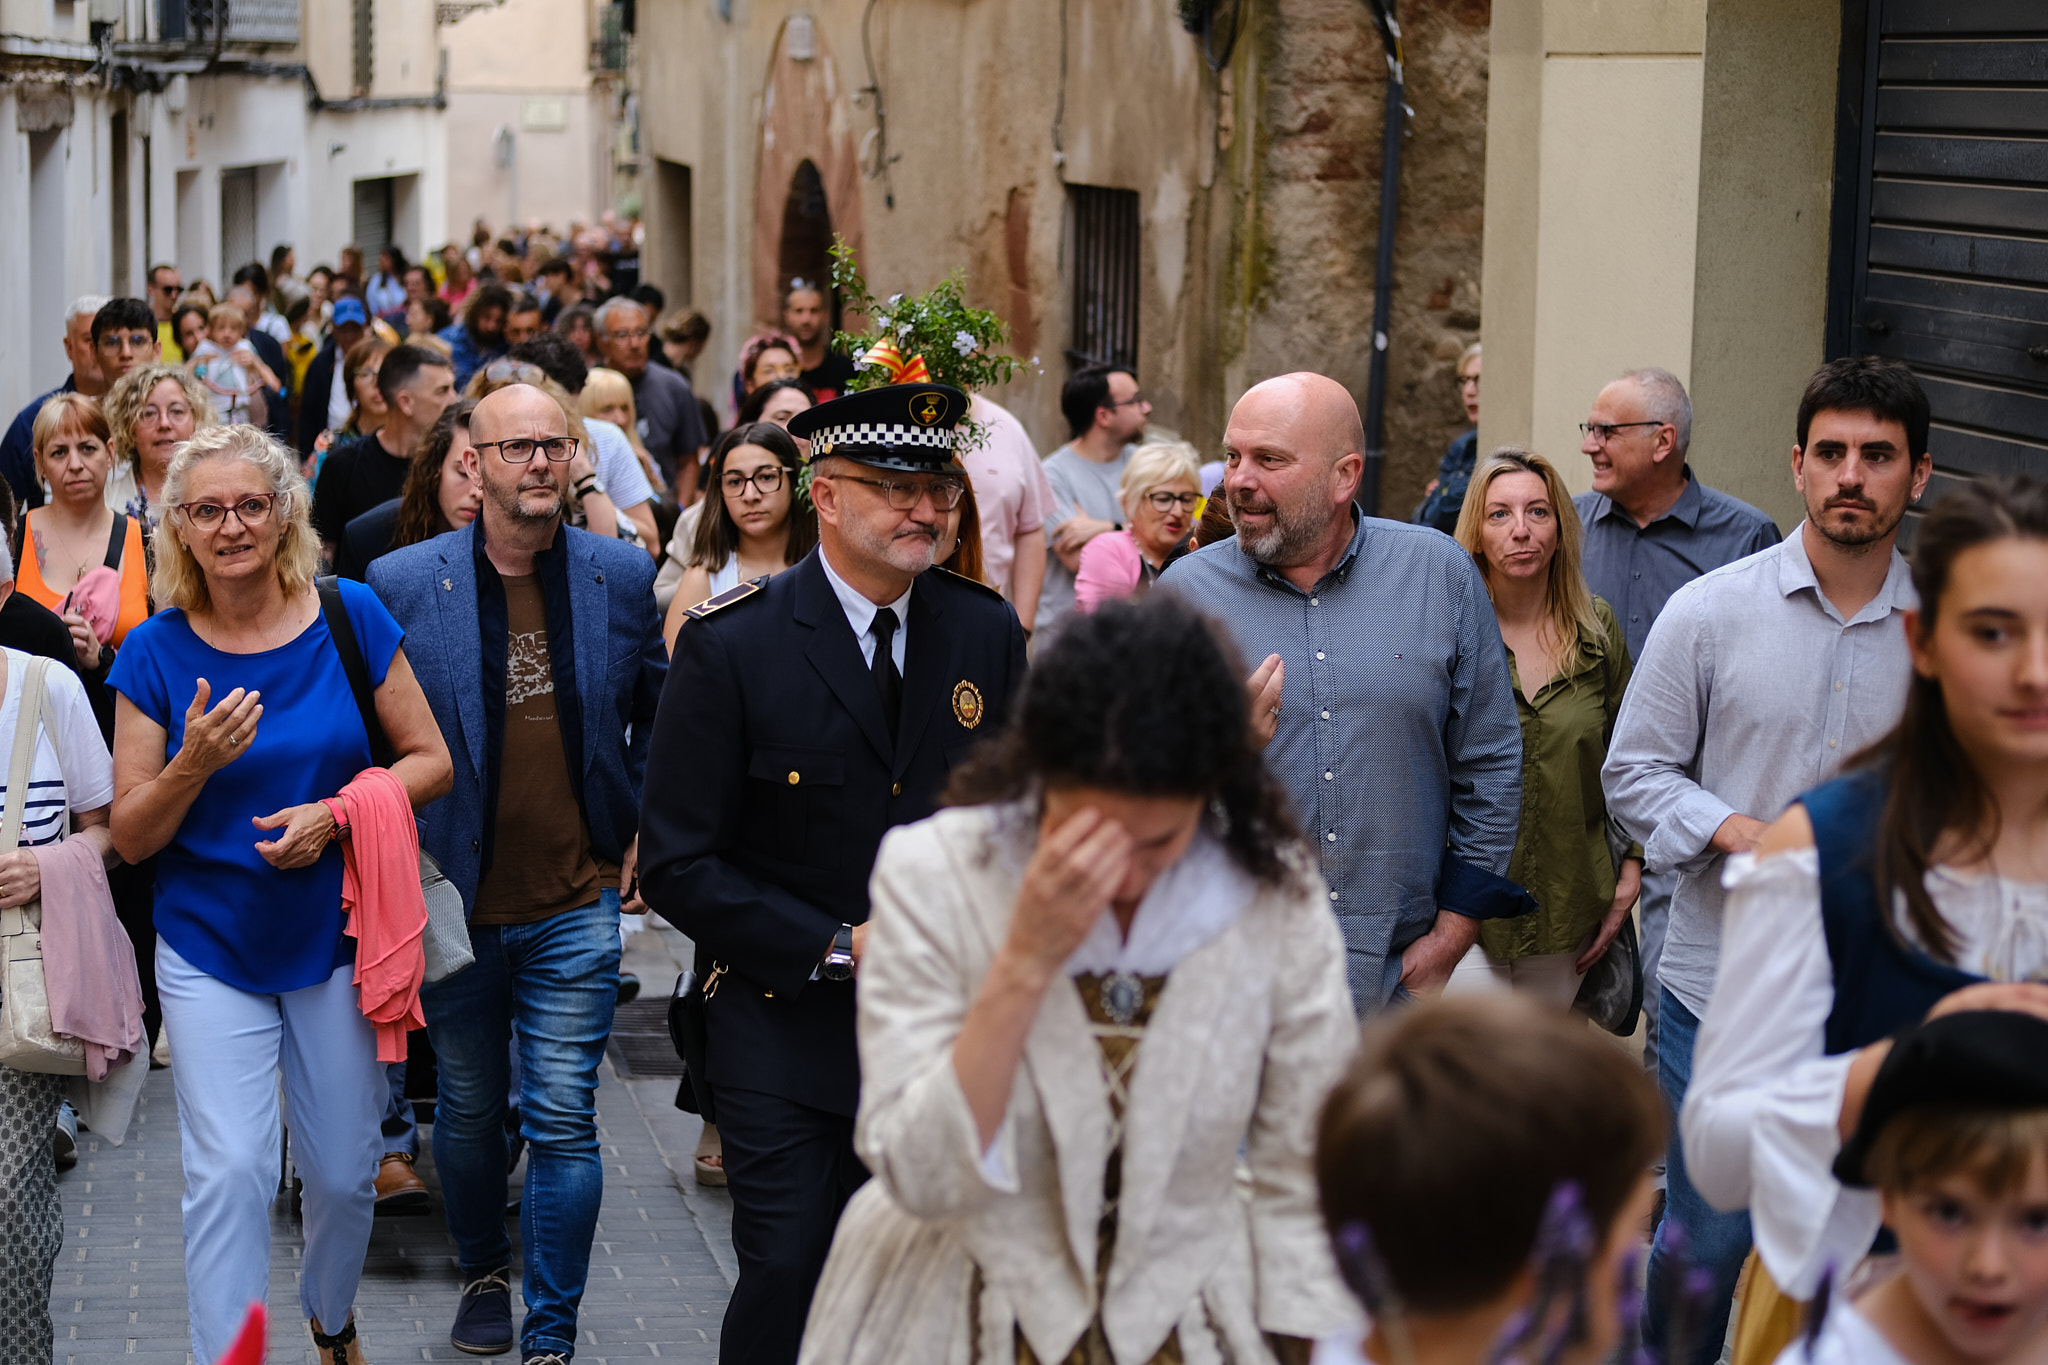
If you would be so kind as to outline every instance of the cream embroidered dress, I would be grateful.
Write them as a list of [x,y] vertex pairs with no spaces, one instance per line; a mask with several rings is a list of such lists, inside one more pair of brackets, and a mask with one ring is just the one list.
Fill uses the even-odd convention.
[[804,1365],[966,1365],[970,1361],[1105,1365],[1271,1361],[1266,1335],[1318,1338],[1360,1318],[1337,1276],[1316,1206],[1312,1161],[1315,1116],[1356,1045],[1341,939],[1320,880],[1308,869],[1284,889],[1258,885],[1205,836],[1143,898],[1126,940],[1106,913],[1042,1000],[997,1138],[985,1150],[951,1064],[951,1045],[1001,942],[1037,831],[1032,812],[1015,805],[947,810],[885,839],[873,881],[873,918],[858,985],[864,1087],[855,1146],[876,1176],[848,1205],[814,1301],[802,1351]]

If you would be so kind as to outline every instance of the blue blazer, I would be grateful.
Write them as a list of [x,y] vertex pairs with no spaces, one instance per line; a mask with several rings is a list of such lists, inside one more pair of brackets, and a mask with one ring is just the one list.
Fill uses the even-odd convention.
[[[576,681],[582,716],[584,812],[596,853],[618,862],[637,834],[639,806],[652,724],[668,665],[652,590],[655,568],[644,549],[566,527]],[[370,565],[366,580],[406,632],[405,652],[449,746],[454,768],[452,791],[421,812],[422,844],[461,892],[466,913],[472,912],[479,879],[485,802],[486,722],[483,704],[473,526],[380,557]]]

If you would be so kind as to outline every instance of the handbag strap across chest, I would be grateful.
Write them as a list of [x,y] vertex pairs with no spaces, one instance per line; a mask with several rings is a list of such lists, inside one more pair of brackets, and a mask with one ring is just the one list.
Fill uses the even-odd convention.
[[[24,822],[35,747],[40,727],[48,659],[37,656],[27,659],[27,672],[24,676],[8,773],[4,816],[0,816],[0,852],[12,851],[19,846],[21,829]],[[24,909],[17,907],[0,911],[0,935],[17,935],[30,931]]]

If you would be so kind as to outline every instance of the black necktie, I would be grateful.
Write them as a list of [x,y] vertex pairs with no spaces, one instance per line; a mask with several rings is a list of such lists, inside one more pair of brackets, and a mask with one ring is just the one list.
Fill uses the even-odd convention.
[[894,609],[885,607],[878,610],[872,623],[875,647],[871,668],[878,690],[892,743],[898,736],[902,692],[902,679],[893,659],[892,642],[899,625]]

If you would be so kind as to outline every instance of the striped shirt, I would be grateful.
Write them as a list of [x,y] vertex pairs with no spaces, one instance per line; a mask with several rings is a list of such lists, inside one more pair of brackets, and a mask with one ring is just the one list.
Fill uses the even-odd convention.
[[[57,843],[69,833],[67,815],[72,809],[89,810],[111,804],[114,789],[111,759],[79,677],[70,669],[55,664],[46,671],[40,733],[32,762],[19,844],[26,847]],[[8,766],[20,713],[22,688],[32,656],[14,649],[5,649],[6,681],[4,700],[0,700],[0,798],[7,794]]]

